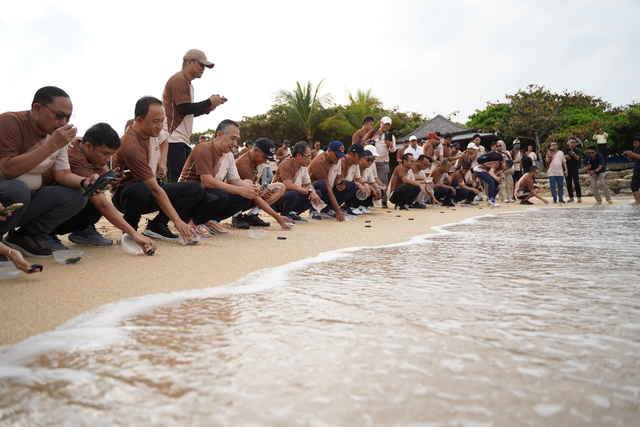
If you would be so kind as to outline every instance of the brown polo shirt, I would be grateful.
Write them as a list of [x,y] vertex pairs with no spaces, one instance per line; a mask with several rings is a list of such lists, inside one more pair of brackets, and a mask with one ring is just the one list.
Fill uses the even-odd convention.
[[155,177],[155,172],[150,169],[149,162],[150,139],[145,139],[130,126],[125,132],[121,139],[121,146],[115,153],[112,158],[112,168],[130,169],[130,172],[124,175],[119,181],[115,183],[114,188],[123,187],[134,182],[142,182]]

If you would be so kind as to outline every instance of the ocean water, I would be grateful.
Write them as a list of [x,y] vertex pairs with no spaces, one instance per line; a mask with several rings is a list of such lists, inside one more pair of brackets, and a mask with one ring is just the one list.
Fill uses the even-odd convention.
[[0,424],[51,426],[200,426],[274,425],[345,426],[387,426],[638,425],[640,410],[640,210],[630,206],[617,205],[578,209],[548,209],[483,217],[443,228],[440,234],[415,238],[406,244],[338,251],[253,274],[229,286],[167,295],[150,296],[112,304],[74,320],[57,330],[0,350]]

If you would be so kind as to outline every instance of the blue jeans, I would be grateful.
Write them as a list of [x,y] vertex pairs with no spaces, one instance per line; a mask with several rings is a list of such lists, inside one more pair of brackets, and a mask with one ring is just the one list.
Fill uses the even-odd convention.
[[[553,200],[557,200],[557,198],[561,201],[563,201],[563,197],[564,193],[563,190],[564,180],[564,176],[548,176],[550,188]],[[556,196],[556,184],[557,186],[557,194],[559,197]]]
[[495,201],[495,197],[497,196],[498,192],[498,187],[499,183],[488,173],[483,171],[476,171],[476,176],[482,181],[488,183],[488,190],[487,192],[489,200]]

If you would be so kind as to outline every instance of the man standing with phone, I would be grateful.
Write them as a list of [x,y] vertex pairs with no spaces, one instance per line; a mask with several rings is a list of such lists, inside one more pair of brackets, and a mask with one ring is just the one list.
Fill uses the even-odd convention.
[[[553,200],[553,203],[565,203],[563,197],[564,187],[564,177],[568,175],[567,166],[567,162],[563,152],[558,150],[558,145],[555,141],[550,143],[550,148],[545,157],[545,161],[547,164],[547,175]],[[556,192],[556,185],[557,187],[557,195]]]
[[202,77],[205,67],[210,69],[214,67],[213,63],[207,60],[206,55],[199,49],[190,49],[183,57],[182,69],[171,77],[167,82],[165,86],[162,99],[165,112],[164,130],[168,136],[169,145],[168,158],[168,182],[177,182],[180,176],[185,162],[191,152],[190,139],[193,129],[193,119],[203,114],[208,114],[228,99],[217,94],[213,95],[201,102],[194,102],[194,90],[191,83],[194,79]]
[[[98,174],[85,178],[71,172],[68,159],[67,148],[69,142],[75,138],[77,130],[70,122],[73,106],[68,94],[60,88],[49,86],[39,89],[35,95],[29,111],[0,113],[0,201],[5,205],[23,203],[23,207],[13,212],[10,218],[0,224],[0,236],[9,232],[4,238],[5,244],[28,257],[50,257],[55,249],[67,249],[61,242],[51,239],[49,235],[55,227],[70,218],[83,209],[88,200],[83,195],[88,186],[97,180]],[[42,188],[42,174],[50,169],[59,185]]]
[[[375,145],[378,155],[375,160],[375,165],[377,169],[378,176],[386,189],[389,182],[389,174],[390,170],[389,165],[389,153],[394,153],[396,150],[396,142],[395,137],[390,131],[392,122],[390,117],[386,116],[381,119],[380,128],[374,132],[370,139],[369,143]],[[388,208],[386,190],[381,199],[382,208]]]

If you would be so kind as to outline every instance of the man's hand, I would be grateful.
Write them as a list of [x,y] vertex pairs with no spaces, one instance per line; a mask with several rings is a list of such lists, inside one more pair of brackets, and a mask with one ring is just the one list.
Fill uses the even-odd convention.
[[213,94],[209,99],[211,101],[211,105],[214,109],[218,106],[222,104],[227,101],[227,99],[217,94]]
[[336,220],[340,222],[344,221],[345,220],[345,216],[341,209],[338,209],[336,212]]
[[259,196],[260,194],[259,187],[255,185],[249,185],[245,186],[239,187],[239,194],[243,197],[247,199],[253,199]]
[[286,230],[290,230],[293,228],[289,224],[288,218],[285,217],[281,215],[278,215],[276,218],[277,221],[280,225],[282,229]]
[[156,175],[158,179],[163,180],[167,175],[167,167],[166,163],[164,164],[159,163],[156,170]]
[[174,223],[175,226],[180,235],[182,236],[185,242],[190,243],[197,237],[196,232],[187,224],[183,221],[181,219],[178,223]]
[[309,200],[313,203],[317,203],[317,202],[321,201],[321,199],[318,194],[314,191],[311,192],[309,196]]
[[46,144],[48,144],[56,151],[61,148],[65,146],[76,136],[77,130],[73,125],[68,124],[55,130],[52,135],[47,141]]
[[135,243],[142,248],[144,253],[148,252],[149,249],[153,252],[157,251],[156,250],[156,246],[155,242],[151,239],[138,233],[136,233],[131,236]]

